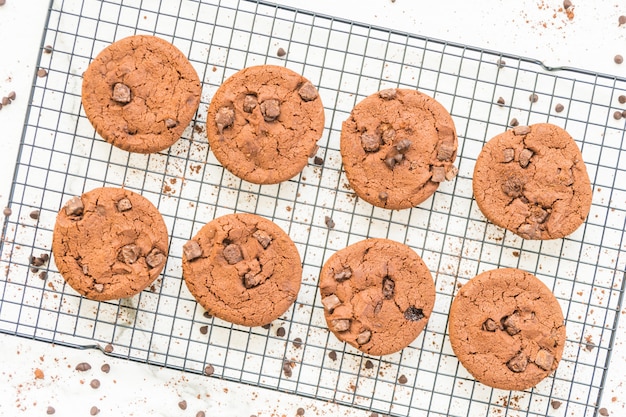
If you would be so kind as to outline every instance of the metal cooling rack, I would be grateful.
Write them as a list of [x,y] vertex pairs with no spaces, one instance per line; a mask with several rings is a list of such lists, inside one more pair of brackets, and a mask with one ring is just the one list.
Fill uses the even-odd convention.
[[[212,365],[212,376],[398,416],[595,415],[602,391],[625,286],[626,155],[623,120],[613,120],[618,95],[626,91],[626,79],[567,69],[551,72],[530,60],[253,1],[223,0],[145,2],[140,0],[72,1],[52,1],[38,65],[48,70],[46,78],[35,78],[10,198],[13,214],[4,222],[0,282],[0,332],[76,347],[113,347],[112,355],[199,374]],[[432,198],[411,210],[393,211],[375,208],[355,197],[342,170],[339,148],[340,125],[357,102],[377,90],[390,87],[416,88],[436,98],[452,113],[459,135],[458,178],[442,185]],[[446,331],[449,306],[459,286],[482,271],[500,267],[518,267],[537,275],[556,295],[566,316],[567,344],[558,370],[530,391],[514,392],[495,390],[475,382],[454,357]],[[298,177],[278,185],[260,186],[243,182],[222,169],[210,151],[204,130],[207,105],[223,79],[247,66],[267,63],[286,66],[302,74],[318,86],[326,111],[326,127],[318,153],[324,165],[310,164]],[[552,241],[526,241],[487,222],[472,199],[471,178],[476,157],[487,140],[505,130],[512,117],[524,124],[551,122],[568,130],[580,147],[594,186],[592,210],[585,224],[570,237]],[[178,142],[167,151],[150,155],[130,154],[112,147],[96,136],[80,105],[81,75],[93,57],[113,41],[138,33],[154,34],[174,43],[189,59],[203,80],[202,103],[195,119]],[[151,288],[134,297],[116,302],[95,302],[79,297],[62,279],[52,261],[33,273],[28,257],[50,252],[56,212],[70,197],[99,186],[122,186],[142,194],[160,208],[170,232],[170,255],[164,272]],[[269,328],[245,328],[205,316],[182,281],[181,246],[213,217],[232,212],[253,212],[271,219],[289,233],[303,257],[303,285],[295,305]],[[384,237],[406,243],[421,255],[436,279],[437,301],[426,330],[404,351],[383,357],[369,357],[340,342],[327,331],[316,284],[321,265],[335,251],[367,237]],[[328,229],[324,217],[332,217],[336,227]],[[287,51],[285,58],[276,57],[279,46]],[[47,44],[55,46],[52,54],[42,53]],[[566,108],[559,114],[553,110],[558,102]],[[554,400],[563,403],[557,411],[549,404]],[[29,216],[34,209],[40,212],[38,220]],[[276,335],[280,326],[287,331],[284,337]],[[529,94],[538,94],[538,101],[530,102]]]

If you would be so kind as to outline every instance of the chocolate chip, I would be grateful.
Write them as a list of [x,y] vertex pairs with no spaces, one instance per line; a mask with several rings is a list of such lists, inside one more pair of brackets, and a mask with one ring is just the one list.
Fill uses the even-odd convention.
[[544,349],[540,349],[537,353],[535,360],[535,364],[542,369],[547,371],[551,371],[554,361],[554,357],[551,353]]
[[384,298],[387,299],[391,299],[394,297],[395,287],[395,282],[389,277],[387,276],[383,278],[382,285],[382,293]]
[[338,360],[337,359],[337,353],[334,351],[330,351],[328,354],[329,358],[334,361]]
[[233,109],[226,107],[221,107],[216,113],[215,118],[215,122],[217,126],[219,134],[223,133],[223,130],[233,125],[235,118],[235,114]]
[[323,165],[324,159],[318,156],[315,156],[313,161],[315,165]]
[[604,408],[600,408],[598,411],[599,414],[604,417],[608,417],[609,415],[609,413],[607,409],[603,407]]
[[398,382],[403,385],[407,383],[408,381],[407,377],[405,375],[401,375],[398,379]]
[[532,150],[525,148],[520,152],[519,157],[519,163],[522,168],[526,168],[529,164],[530,160],[533,155],[534,154]]
[[498,325],[493,319],[489,318],[482,323],[482,330],[490,332],[495,332],[498,328],[499,327]]
[[620,95],[618,98],[619,103],[623,104],[626,103],[626,95]]
[[530,211],[532,212],[528,218],[529,221],[539,223],[543,223],[546,221],[550,214],[548,211],[543,208],[539,206],[533,206]]
[[155,248],[153,248],[151,252],[146,256],[145,260],[147,265],[151,268],[155,268],[161,265],[165,262],[166,257],[165,256],[159,249]]
[[378,196],[380,200],[385,201],[388,199],[388,193],[383,191],[381,192],[380,192]]
[[407,139],[402,139],[404,140],[400,140],[395,146],[396,150],[401,153],[403,154],[407,152],[409,149],[411,145],[411,141]]
[[100,381],[98,379],[94,379],[90,382],[90,386],[94,389],[98,389],[100,386]]
[[46,45],[43,50],[43,52],[47,54],[51,54],[53,51],[53,47],[50,45]]
[[30,212],[29,217],[34,220],[38,220],[40,216],[40,211],[38,210],[34,210]]
[[621,26],[625,24],[626,24],[626,16],[624,15],[620,15],[618,19],[618,21],[619,25],[617,26]]
[[356,341],[360,346],[369,342],[371,338],[371,331],[367,330],[365,330],[358,335]]
[[352,277],[352,272],[350,268],[349,267],[339,272],[335,273],[334,278],[337,282],[342,282]]
[[187,261],[191,261],[196,259],[202,256],[202,249],[197,241],[193,240],[189,240],[188,242],[183,245],[183,253]]
[[306,413],[305,412],[304,408],[300,407],[299,407],[296,412],[296,415],[298,416],[302,416]]
[[185,400],[181,400],[178,404],[179,408],[182,410],[186,410],[187,408],[187,402]]
[[497,104],[501,107],[503,107],[505,103],[505,101],[503,97],[499,97],[497,101]]
[[126,85],[122,83],[116,83],[113,87],[112,95],[112,99],[117,102],[123,104],[128,104],[131,100],[131,92],[130,88]]
[[268,247],[272,240],[270,235],[262,230],[258,230],[254,232],[252,236],[256,238],[260,245],[265,249]]
[[107,353],[112,353],[114,349],[114,348],[110,343],[105,346],[104,351]]
[[384,161],[387,166],[389,169],[393,169],[397,163],[401,162],[403,158],[403,155],[396,150],[395,147],[390,149],[386,156]]
[[67,216],[71,217],[75,217],[83,215],[84,206],[80,197],[74,196],[66,203],[65,208],[65,212]]
[[335,319],[331,321],[331,326],[338,332],[343,332],[349,330],[350,326],[350,320],[348,319]]
[[552,400],[551,403],[552,408],[555,410],[557,410],[563,404],[560,401],[556,400]]
[[290,361],[287,360],[283,362],[283,372],[286,377],[291,377],[292,375],[292,365]]
[[100,283],[96,283],[94,284],[94,288],[98,293],[102,293],[104,289],[104,285]]
[[246,272],[248,273],[245,273],[242,280],[243,284],[246,289],[250,289],[255,287],[259,285],[263,280],[263,278],[260,274],[256,274],[251,272]]
[[389,100],[395,98],[397,94],[397,90],[394,88],[390,88],[392,89],[387,89],[379,91],[379,96],[383,99]]
[[371,369],[375,366],[374,365],[372,361],[368,359],[367,361],[366,359],[365,365],[365,369]]
[[282,57],[286,55],[286,51],[281,47],[279,47],[276,54],[277,54],[278,57]]
[[555,107],[555,111],[558,113],[562,112],[564,110],[564,106],[562,104],[558,103]]
[[506,163],[510,162],[514,160],[515,152],[513,148],[507,148],[503,150],[503,162]]
[[613,115],[613,116],[615,120],[619,120],[622,119],[622,112],[620,111],[615,111]]
[[533,103],[535,103],[537,102],[539,97],[538,96],[537,94],[533,93],[529,96],[529,101]]
[[622,117],[625,118],[626,118],[626,109],[622,111]]
[[1,102],[2,106],[6,106],[10,104],[11,104],[11,100],[7,97],[2,97],[2,98]]
[[528,363],[528,358],[521,352],[520,352],[508,361],[506,365],[512,372],[519,373],[523,372],[526,368]]
[[316,88],[314,87],[312,83],[307,81],[302,85],[298,91],[299,94],[302,99],[306,102],[312,101],[316,99],[318,97],[318,93]]
[[303,343],[302,339],[298,337],[299,338],[295,338],[292,343],[295,348],[301,348]]
[[256,107],[258,103],[258,101],[256,95],[252,94],[248,94],[244,97],[243,108],[244,112],[250,113],[254,112],[253,111]]
[[431,172],[432,172],[431,181],[433,182],[440,183],[445,181],[446,179],[446,172],[444,167],[438,166],[434,166],[436,167],[432,167]]
[[12,213],[12,209],[8,207],[5,207],[3,211],[3,215],[6,217],[9,217]]
[[132,204],[128,198],[121,198],[117,203],[117,207],[118,211],[123,212],[127,211],[131,209],[132,209]]
[[501,186],[503,193],[509,197],[514,198],[518,198],[522,196],[523,192],[524,184],[519,178],[515,177],[510,177],[503,182]]
[[37,76],[41,78],[46,77],[48,75],[48,71],[46,69],[40,68],[39,68],[37,72]]
[[325,223],[328,228],[331,229],[335,227],[335,222],[329,216],[325,216]]
[[365,132],[360,136],[362,148],[367,152],[375,152],[380,149],[381,139],[377,134],[367,133],[369,132]]
[[286,333],[286,332],[285,328],[281,326],[277,329],[276,334],[279,337],[284,337]]
[[623,56],[619,54],[616,54],[614,58],[614,62],[617,64],[622,64],[623,62]]
[[204,373],[209,376],[213,374],[215,370],[213,366],[213,365],[210,364],[206,366],[204,370]]
[[569,0],[564,0],[563,3],[563,8],[567,10],[568,9],[571,7],[572,7],[572,2]]
[[519,123],[517,119],[516,118],[512,118],[510,122],[509,123],[510,126],[514,127],[519,125]]
[[418,321],[424,318],[425,316],[422,309],[417,308],[413,306],[410,306],[404,313],[404,317],[406,320],[413,321]]
[[[46,414],[51,415],[55,414],[55,408],[51,406],[48,406],[46,412]],[[5,3],[0,3],[0,5],[4,4]],[[0,1],[4,1],[2,0],[0,0]]]
[[498,67],[498,68],[502,68],[506,66],[506,61],[502,59],[498,59],[496,62],[496,63]]
[[204,335],[206,335],[208,332],[208,326],[204,325],[199,328],[200,333]]
[[513,134],[517,136],[521,136],[529,134],[531,131],[530,127],[528,126],[517,126],[513,128]]
[[38,277],[42,280],[43,280],[47,279],[48,273],[45,271],[41,271],[40,273],[39,271]]
[[228,244],[223,250],[223,255],[226,260],[228,264],[233,265],[243,260],[243,256],[241,250],[239,246],[235,244]]
[[206,415],[204,411],[199,411],[196,413],[196,417],[205,417]]
[[167,118],[164,121],[165,124],[168,129],[170,129],[175,127],[179,124],[178,123],[175,119]]
[[140,255],[141,249],[135,244],[129,244],[122,247],[118,255],[118,260],[130,265],[131,264],[135,263],[138,259]]
[[108,374],[110,371],[110,365],[106,363],[101,366],[101,371],[104,373]]
[[445,175],[445,179],[446,181],[450,181],[454,179],[457,176],[459,171],[457,167],[453,165],[452,165],[448,171],[446,171]]
[[260,105],[260,109],[265,121],[267,122],[271,122],[277,119],[280,115],[280,101],[276,99],[270,99],[263,101]]
[[89,363],[85,362],[80,362],[82,363],[77,364],[75,368],[77,371],[82,372],[87,371],[91,369],[91,365]]
[[327,312],[332,313],[335,308],[339,305],[341,304],[341,302],[339,298],[334,294],[330,294],[332,295],[322,298],[322,303]]
[[30,259],[30,264],[34,266],[42,266],[45,264],[44,260],[39,257],[31,256]]
[[94,406],[92,406],[90,410],[90,414],[91,416],[95,416],[95,415],[99,414],[100,410],[98,407]]
[[15,91],[11,91],[8,95],[7,97],[11,100],[15,100],[16,98],[16,93]]
[[541,234],[540,233],[538,226],[536,223],[531,224],[525,223],[518,227],[517,233],[521,236],[526,239],[534,239],[539,238]]

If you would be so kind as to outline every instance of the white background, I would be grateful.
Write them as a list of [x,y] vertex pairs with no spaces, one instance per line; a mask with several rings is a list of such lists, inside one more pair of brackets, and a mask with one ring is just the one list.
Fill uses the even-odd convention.
[[[242,416],[295,415],[297,407],[303,407],[306,415],[345,415],[366,416],[365,412],[212,379],[120,360],[106,360],[112,367],[111,374],[104,374],[99,369],[105,358],[97,352],[79,351],[3,335],[0,339],[0,378],[8,382],[0,382],[0,415],[15,415],[19,409],[26,415],[44,415],[49,404],[56,408],[56,415],[89,415],[90,406],[96,405],[102,410],[99,415],[194,415],[199,410],[205,410],[207,415]],[[573,18],[569,19],[562,9],[562,1],[536,0],[485,0],[478,2],[463,0],[420,1],[416,0],[355,0],[329,1],[286,0],[279,3],[330,15],[435,38],[538,59],[548,66],[569,66],[626,77],[626,64],[619,65],[613,62],[616,54],[626,55],[626,25],[618,27],[618,16],[626,13],[626,4],[622,1],[574,1]],[[14,103],[0,110],[0,206],[6,205],[32,81],[36,71],[35,64],[48,5],[48,0],[6,0],[6,5],[0,7],[0,98],[15,90],[17,97]],[[624,322],[622,318],[602,405],[613,417],[625,414],[626,390],[623,386],[626,357]],[[77,376],[73,366],[84,360],[90,362],[94,369]],[[98,378],[103,384],[97,391],[88,386],[92,378]],[[36,367],[44,371],[44,378],[36,381],[33,373]],[[182,398],[188,402],[188,410],[182,411],[177,405]]]

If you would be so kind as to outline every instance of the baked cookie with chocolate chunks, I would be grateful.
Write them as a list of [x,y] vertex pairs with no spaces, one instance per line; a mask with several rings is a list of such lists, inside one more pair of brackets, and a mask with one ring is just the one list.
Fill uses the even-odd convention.
[[449,112],[436,100],[416,90],[402,89],[386,89],[369,96],[355,106],[350,116],[342,125],[340,148],[343,164],[349,183],[359,197],[373,205],[389,209],[404,209],[413,207],[423,202],[435,192],[441,182],[453,179],[458,171],[454,165],[458,143],[455,127]]
[[572,137],[564,130],[556,125],[540,123],[529,126],[517,126],[489,140],[480,153],[476,161],[473,178],[474,197],[480,209],[487,219],[499,226],[507,229],[526,239],[540,240],[561,238],[574,232],[585,220],[590,210],[592,199],[592,189],[582,155]]
[[375,355],[387,355],[403,349],[416,339],[425,326],[431,314],[435,299],[435,287],[431,273],[417,253],[404,244],[386,239],[376,239],[372,238],[351,245],[333,254],[323,266],[319,280],[321,299],[328,328],[341,340],[368,354]]
[[184,280],[192,295],[210,314],[232,323],[247,326],[261,326],[267,324],[281,316],[295,301],[301,285],[302,269],[300,257],[296,246],[287,234],[275,223],[257,215],[239,213],[221,216],[204,225],[193,238],[183,245],[182,263]]
[[82,94],[82,102],[86,115],[99,135],[114,146],[130,152],[153,153],[166,149],[176,142],[195,115],[199,105],[201,93],[201,86],[199,78],[194,68],[180,50],[170,43],[155,36],[143,35],[136,35],[119,40],[102,50],[90,64],[83,75]]
[[95,189],[70,199],[58,212],[53,234],[52,250],[57,268],[68,284],[83,296],[95,300],[109,300],[130,297],[140,292],[156,279],[164,267],[168,253],[168,232],[162,217],[156,207],[148,200],[142,196],[126,189],[105,187]]
[[559,303],[549,289],[534,275],[518,269],[508,268],[483,272],[462,286],[452,303],[449,316],[449,332],[452,348],[462,365],[480,382],[491,387],[508,390],[523,390],[533,387],[555,370],[561,358],[566,338],[564,319]]
[[214,155],[224,167],[238,177],[250,182],[260,184],[273,184],[287,180],[301,172],[317,149],[316,143],[322,135],[324,127],[324,109],[317,90],[310,81],[290,69],[271,65],[260,65],[246,68],[229,77],[217,90],[210,103],[207,119],[207,135]]

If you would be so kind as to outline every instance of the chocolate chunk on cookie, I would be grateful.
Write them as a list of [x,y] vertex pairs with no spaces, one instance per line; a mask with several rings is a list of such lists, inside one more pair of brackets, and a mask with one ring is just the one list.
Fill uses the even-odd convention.
[[[261,326],[267,324],[281,316],[295,301],[301,284],[302,268],[297,248],[287,234],[276,224],[262,217],[252,214],[231,214],[214,219],[201,228],[199,232],[183,246],[183,274],[185,282],[193,296],[211,315],[233,323],[248,326]],[[330,308],[333,300],[328,300]]]
[[402,209],[416,206],[431,196],[442,182],[453,178],[456,174],[454,166],[458,142],[453,120],[445,108],[431,97],[417,91],[405,89],[387,89],[371,95],[356,105],[342,127],[340,146],[344,169],[351,186],[359,197],[376,206],[391,209]]
[[592,188],[581,153],[573,139],[566,131],[555,125],[542,123],[529,126],[518,126],[494,137],[486,144],[476,160],[473,179],[473,188],[476,201],[483,214],[492,222],[513,232],[526,239],[554,239],[566,236],[574,232],[585,220],[590,210],[592,198]]
[[247,181],[259,184],[272,184],[284,181],[295,176],[307,165],[309,156],[315,153],[316,145],[324,130],[324,109],[317,90],[310,81],[288,68],[270,65],[261,65],[243,69],[227,79],[216,92],[209,106],[207,120],[207,135],[213,152],[220,163],[233,174]]
[[178,140],[194,116],[200,103],[201,85],[197,73],[185,56],[172,44],[157,37],[145,35],[138,35],[121,39],[102,50],[88,67],[83,76],[82,93],[82,102],[87,116],[97,132],[108,142],[117,147],[130,152],[151,153],[166,149]]
[[563,315],[559,303],[549,289],[534,275],[517,269],[507,268],[488,271],[476,276],[461,288],[452,303],[449,318],[449,331],[451,345],[460,362],[478,381],[495,388],[510,390],[523,390],[533,387],[555,370],[562,356],[566,335]]
[[96,300],[107,300],[130,297],[140,292],[154,281],[165,266],[168,250],[168,232],[162,217],[156,207],[149,201],[140,195],[125,189],[107,188],[96,188],[78,197],[73,197],[59,210],[54,228],[52,249],[58,270],[70,286],[85,297]]
[[384,355],[396,352],[409,345],[423,330],[431,314],[435,299],[435,286],[430,272],[420,257],[409,247],[400,243],[385,239],[368,239],[347,247],[333,254],[324,265],[320,274],[319,284],[324,314],[329,328],[337,338],[348,343],[358,349],[372,355]]

